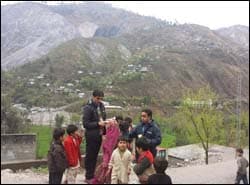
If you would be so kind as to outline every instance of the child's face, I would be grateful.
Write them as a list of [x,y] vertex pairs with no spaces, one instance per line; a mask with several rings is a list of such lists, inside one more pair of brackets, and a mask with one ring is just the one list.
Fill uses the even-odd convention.
[[72,134],[73,137],[77,137],[78,133],[78,130],[77,130],[73,133]]
[[239,152],[236,152],[236,156],[241,156],[243,155]]
[[62,143],[64,140],[64,135],[59,138]]
[[139,155],[140,154],[141,154],[143,150],[140,148],[136,147],[136,149]]
[[118,146],[119,150],[124,151],[126,150],[127,146],[127,142],[125,141],[119,141]]

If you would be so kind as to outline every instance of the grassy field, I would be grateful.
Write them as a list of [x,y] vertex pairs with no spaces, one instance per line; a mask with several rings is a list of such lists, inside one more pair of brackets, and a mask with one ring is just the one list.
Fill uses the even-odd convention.
[[46,158],[47,154],[52,138],[52,136],[53,128],[52,128],[49,126],[35,125],[31,125],[24,131],[27,133],[33,133],[37,134],[37,152],[36,154],[37,158],[41,159],[42,158]]

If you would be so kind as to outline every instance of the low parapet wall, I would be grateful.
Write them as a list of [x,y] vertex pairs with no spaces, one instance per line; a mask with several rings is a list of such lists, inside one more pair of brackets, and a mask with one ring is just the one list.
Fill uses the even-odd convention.
[[1,162],[13,161],[26,160],[32,160],[36,159],[36,134],[1,134]]

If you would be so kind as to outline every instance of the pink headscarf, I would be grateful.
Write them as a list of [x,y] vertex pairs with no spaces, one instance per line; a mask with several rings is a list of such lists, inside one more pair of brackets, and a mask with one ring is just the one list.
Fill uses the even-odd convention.
[[108,164],[111,157],[113,151],[117,144],[118,139],[120,135],[119,127],[118,124],[115,119],[109,119],[107,124],[106,127],[106,137],[102,144],[103,156],[103,163]]

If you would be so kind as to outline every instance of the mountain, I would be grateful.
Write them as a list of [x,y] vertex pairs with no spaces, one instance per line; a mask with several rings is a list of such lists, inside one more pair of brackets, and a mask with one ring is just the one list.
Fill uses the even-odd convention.
[[[10,36],[19,38],[19,34],[14,33],[12,27],[15,21],[10,19],[11,25],[5,20],[3,32],[1,34],[4,55],[1,65],[4,68],[8,66],[16,68],[3,72],[1,81],[5,88],[2,92],[11,95],[15,103],[22,103],[39,106],[61,106],[79,99],[78,92],[90,92],[97,87],[104,90],[108,101],[115,102],[122,105],[139,105],[151,102],[163,108],[167,103],[178,100],[184,91],[189,88],[196,89],[208,84],[224,99],[234,101],[237,94],[237,78],[240,71],[242,75],[242,100],[249,105],[249,65],[249,50],[244,42],[237,42],[218,30],[211,30],[204,26],[192,24],[174,24],[149,17],[140,16],[120,9],[113,8],[109,5],[92,2],[88,2],[80,5],[68,5],[48,6],[32,3],[33,9],[26,12],[33,12],[35,8],[45,11],[44,15],[51,15],[50,20],[54,20],[57,24],[61,19],[61,24],[52,26],[47,18],[43,24],[51,26],[47,29],[47,34],[41,29],[42,36],[34,36],[37,32],[28,32],[29,25],[35,30],[34,20],[29,24],[31,18],[26,15],[25,27],[27,34],[24,40],[20,40],[20,45],[12,39],[6,39]],[[26,64],[24,59],[17,68],[15,60],[21,61],[18,53],[28,46],[31,54],[35,50],[41,50],[37,59],[33,60]],[[41,38],[50,35],[54,36],[49,42],[39,41],[40,45],[33,48],[32,44]],[[236,29],[235,35],[244,38],[248,36],[242,29]],[[13,60],[6,63],[6,57],[15,56]],[[18,9],[19,5],[11,5],[9,9],[14,8]],[[31,6],[27,2],[21,6]],[[48,49],[43,51],[42,45]],[[8,11],[5,9],[5,17]],[[68,29],[64,30],[66,24]],[[60,18],[58,20],[52,17]],[[54,43],[57,38],[58,42]]]
[[107,36],[105,37],[115,36],[124,33],[130,33],[136,30],[147,29],[151,26],[160,25],[164,25],[165,23],[149,17],[144,17],[119,9],[112,8],[111,5],[95,2],[87,2],[77,5],[59,5],[52,6],[36,3],[27,2],[13,5],[1,6],[1,67],[4,69],[10,69],[31,62],[48,53],[50,49],[55,47],[62,43],[72,39],[81,37],[88,38],[95,36]]
[[246,48],[249,48],[249,27],[241,25],[235,25],[230,27],[224,28],[223,28],[216,30],[216,31],[220,36],[231,40],[236,43],[241,45],[242,46]]

